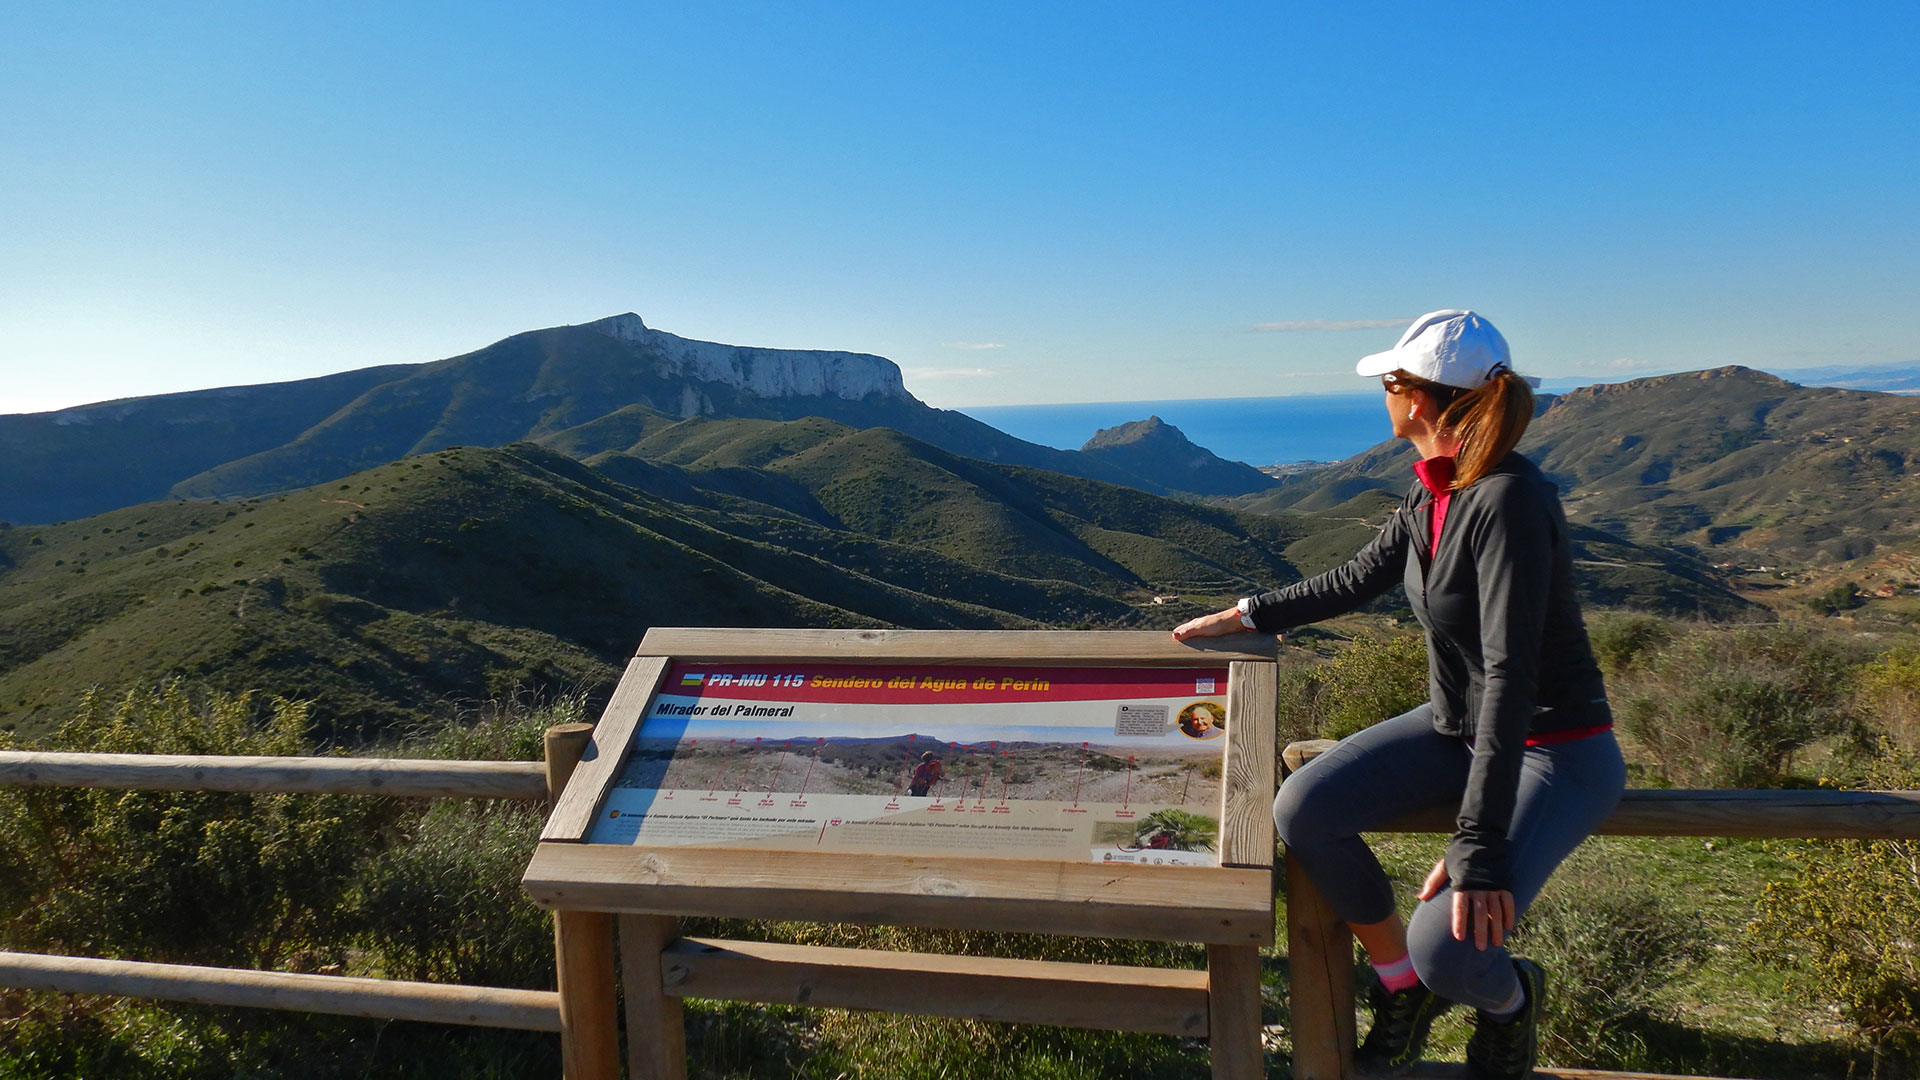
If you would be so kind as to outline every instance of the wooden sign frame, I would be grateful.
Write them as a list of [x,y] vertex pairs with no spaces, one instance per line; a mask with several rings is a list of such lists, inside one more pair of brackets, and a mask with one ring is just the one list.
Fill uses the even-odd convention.
[[[584,940],[600,941],[596,922],[619,916],[631,1076],[684,1077],[681,996],[821,1005],[1204,1036],[1211,1040],[1216,1078],[1262,1076],[1258,947],[1274,942],[1273,876],[1276,843],[1270,809],[1276,786],[1274,638],[1248,634],[1177,644],[1165,632],[800,630],[655,628],[647,633],[547,822],[522,884],[534,901],[559,913],[562,1013],[569,1077],[604,1076],[612,1034],[612,959],[566,941],[570,917]],[[586,844],[589,827],[671,666],[674,662],[1127,667],[1227,665],[1229,680],[1217,867],[1167,866],[980,857]],[[1194,942],[1208,946],[1209,970],[1195,972],[680,939],[674,920],[691,915],[1027,932]],[[582,988],[569,1005],[569,980]]]

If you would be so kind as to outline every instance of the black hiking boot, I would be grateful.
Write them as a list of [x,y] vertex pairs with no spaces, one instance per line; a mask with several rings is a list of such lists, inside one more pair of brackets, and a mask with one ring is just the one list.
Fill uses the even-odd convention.
[[1454,1004],[1437,995],[1422,982],[1400,991],[1389,992],[1376,979],[1369,993],[1373,1023],[1355,1057],[1356,1068],[1365,1075],[1384,1076],[1399,1072],[1418,1061],[1433,1022]]
[[1532,1075],[1538,1057],[1538,1024],[1546,999],[1546,980],[1543,968],[1529,959],[1515,958],[1514,965],[1525,995],[1525,1001],[1519,1014],[1504,1022],[1492,1018],[1483,1011],[1477,1011],[1474,1030],[1466,1049],[1467,1073],[1475,1080],[1519,1080]]

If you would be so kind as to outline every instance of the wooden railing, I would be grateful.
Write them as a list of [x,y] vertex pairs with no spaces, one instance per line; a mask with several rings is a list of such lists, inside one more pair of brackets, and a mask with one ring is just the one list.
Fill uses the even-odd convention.
[[[548,799],[563,789],[590,737],[591,725],[573,723],[548,730],[546,763],[331,758],[233,757],[0,752],[0,786],[377,795],[432,798]],[[559,992],[119,961],[93,958],[0,952],[0,987],[268,1008],[376,1018],[562,1032]],[[1632,790],[1599,832],[1610,835],[1796,838],[1920,839],[1920,792],[1834,791]],[[1355,1037],[1352,938],[1291,857],[1285,869],[1294,1080],[1357,1080],[1352,1060]],[[762,977],[756,967],[732,971],[740,944],[688,940],[669,948],[669,976],[690,990],[700,983],[724,984],[742,999],[766,998],[734,984]],[[897,983],[866,984],[867,975],[839,995],[844,1006],[902,1009]],[[1113,1004],[1078,1002],[1072,986],[1056,981],[1033,991],[1061,1015],[1050,1022],[1075,1024],[1076,1009]],[[1542,1069],[1540,1080],[1662,1080],[1649,1074]],[[1449,814],[1432,812],[1394,822],[1384,832],[1449,832]],[[1329,744],[1291,744],[1282,756],[1285,770],[1295,770]],[[1459,1066],[1427,1065],[1405,1075],[1430,1080],[1463,1076]],[[778,946],[766,945],[758,967],[789,960]],[[1142,992],[1204,994],[1204,988],[1181,985]]]
[[[1676,837],[1920,839],[1920,792],[1823,790],[1629,790],[1598,833],[1609,835]],[[1291,855],[1284,864],[1295,1080],[1355,1080],[1354,954],[1352,936]],[[1380,832],[1451,833],[1454,827],[1450,811],[1437,809],[1394,822]],[[1683,1080],[1650,1074],[1541,1069],[1534,1074],[1541,1080]],[[1281,755],[1283,772],[1295,771],[1334,743],[1317,740],[1290,744]],[[1460,1065],[1424,1065],[1401,1075],[1426,1080],[1450,1080],[1466,1075]]]
[[[0,786],[183,791],[373,795],[428,798],[492,798],[541,802],[561,790],[590,738],[591,724],[566,724],[547,730],[545,763],[351,758],[145,755],[0,751]],[[0,951],[0,987],[276,1009],[364,1017],[556,1032],[563,1031],[558,992],[142,962]]]

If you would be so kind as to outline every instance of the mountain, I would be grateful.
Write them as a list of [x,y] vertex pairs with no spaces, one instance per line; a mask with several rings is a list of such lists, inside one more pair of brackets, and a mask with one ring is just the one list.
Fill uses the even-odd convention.
[[[1380,523],[1381,507],[1359,503],[1325,512],[1248,513],[1031,468],[978,461],[885,429],[859,429],[818,418],[783,421],[688,419],[657,426],[640,441],[648,455],[604,451],[585,463],[538,444],[453,449],[410,457],[307,488],[247,499],[160,501],[56,525],[0,527],[0,728],[43,733],[92,685],[120,688],[183,673],[231,689],[257,688],[316,701],[324,738],[355,742],[417,719],[447,699],[502,695],[518,686],[606,688],[649,625],[900,626],[924,628],[1163,627],[1346,556]],[[1616,539],[1618,559],[1647,565],[1634,600],[1691,611],[1740,602],[1714,583],[1690,581]],[[1598,600],[1609,586],[1583,564],[1581,586]],[[1169,606],[1151,602],[1171,592],[1186,598]]]
[[1038,467],[1163,493],[1175,489],[1100,458],[1021,441],[962,414],[930,408],[905,390],[898,367],[884,358],[859,353],[751,348],[691,340],[656,330],[630,312],[590,323],[520,333],[471,353],[431,363],[370,368],[312,380],[128,399],[46,413],[0,416],[0,518],[22,523],[63,520],[162,498],[232,498],[302,488],[398,459],[460,445],[495,446],[534,439],[577,458],[630,449],[660,428],[691,417],[790,420],[817,416],[858,428],[889,427],[955,453],[990,461]]
[[0,415],[0,518],[24,523],[63,520],[166,497],[174,483],[227,462],[280,447],[347,406],[371,389],[412,370],[405,365],[367,368],[313,379],[127,399],[45,413]]
[[[1562,394],[1534,422],[1520,447],[1560,484],[1570,519],[1644,545],[1671,546],[1716,561],[1827,566],[1920,545],[1920,399],[1894,394],[1803,386],[1746,367],[1731,367],[1590,386]],[[1407,444],[1385,443],[1335,466],[1284,478],[1274,490],[1235,502],[1245,510],[1322,510],[1367,491],[1404,492],[1413,456]]]
[[1244,463],[1228,461],[1191,442],[1179,429],[1167,424],[1156,415],[1146,418],[1099,431],[1080,448],[1081,453],[1173,490],[1203,495],[1235,496],[1272,488],[1274,479]]

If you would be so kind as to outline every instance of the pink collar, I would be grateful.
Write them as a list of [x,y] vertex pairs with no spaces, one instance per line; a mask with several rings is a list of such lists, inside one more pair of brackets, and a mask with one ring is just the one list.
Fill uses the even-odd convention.
[[1451,494],[1451,487],[1456,475],[1456,458],[1449,456],[1437,456],[1417,461],[1413,466],[1415,473],[1422,483],[1436,499],[1444,498]]
[[1449,456],[1437,456],[1416,462],[1413,470],[1432,496],[1430,515],[1429,558],[1437,551],[1442,527],[1453,492],[1451,486],[1456,475],[1456,459]]

